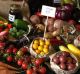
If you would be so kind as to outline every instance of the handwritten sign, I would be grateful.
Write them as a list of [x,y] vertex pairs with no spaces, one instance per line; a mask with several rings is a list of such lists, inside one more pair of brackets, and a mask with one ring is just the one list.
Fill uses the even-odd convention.
[[50,17],[55,17],[56,9],[57,8],[53,7],[44,5],[42,6],[41,15],[42,15]]

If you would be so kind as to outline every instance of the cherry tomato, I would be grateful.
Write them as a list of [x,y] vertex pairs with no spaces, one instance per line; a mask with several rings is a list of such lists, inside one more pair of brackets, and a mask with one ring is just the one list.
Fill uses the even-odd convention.
[[38,66],[44,62],[44,58],[39,58],[35,60],[35,65]]
[[17,53],[18,48],[17,50],[17,48],[13,48],[13,52],[14,54]]
[[25,53],[27,52],[28,48],[23,47],[22,49],[21,47],[22,52]]
[[17,63],[20,67],[22,65],[23,61],[23,59],[21,59],[17,61]]
[[11,26],[13,25],[9,24],[7,26],[9,29],[13,27]]
[[27,63],[30,63],[31,61],[31,57],[29,56],[27,56],[25,60],[26,60]]
[[22,69],[25,69],[23,70],[27,69],[28,66],[27,63],[23,62],[22,65]]
[[13,50],[10,48],[9,48],[5,51],[8,53],[12,53]]
[[26,72],[26,74],[33,74],[33,69],[28,69]]
[[12,56],[8,56],[7,59],[8,62],[12,62],[13,61],[13,57]]
[[40,74],[46,74],[46,68],[45,67],[41,67],[39,70]]

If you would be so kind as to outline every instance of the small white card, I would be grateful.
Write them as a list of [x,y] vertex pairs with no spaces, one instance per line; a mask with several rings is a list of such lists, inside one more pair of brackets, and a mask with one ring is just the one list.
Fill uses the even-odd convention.
[[56,12],[56,8],[54,7],[43,5],[42,6],[41,15],[47,16],[50,17],[55,17]]

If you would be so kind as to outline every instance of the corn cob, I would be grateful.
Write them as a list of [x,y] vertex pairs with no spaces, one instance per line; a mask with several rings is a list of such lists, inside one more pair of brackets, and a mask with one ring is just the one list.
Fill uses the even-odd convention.
[[67,47],[63,46],[59,46],[59,48],[61,51],[65,51],[70,53],[69,49]]
[[70,51],[74,54],[80,57],[80,51],[77,47],[72,44],[68,44],[67,46]]

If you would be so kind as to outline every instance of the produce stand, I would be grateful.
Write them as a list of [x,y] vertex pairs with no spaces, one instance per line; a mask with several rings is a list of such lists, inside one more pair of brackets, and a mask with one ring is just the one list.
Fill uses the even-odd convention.
[[[31,17],[26,19],[27,20],[21,19],[16,19],[13,21],[8,20],[1,16],[0,17],[0,66],[0,70],[9,72],[8,71],[8,70],[13,72],[15,72],[10,74],[14,74],[51,74],[57,74],[55,73],[59,71],[63,73],[56,73],[59,74],[72,74],[71,71],[75,74],[80,74],[80,17],[77,15],[80,15],[80,9],[74,6],[72,3],[68,4],[64,3],[62,7],[56,7],[56,11],[55,18],[53,17],[47,17],[43,15],[41,15],[41,12],[37,12],[33,15],[29,16]],[[55,54],[59,52],[60,52],[59,54],[55,55]],[[54,55],[52,58],[51,60],[51,57],[53,55]],[[47,26],[46,23],[46,19],[47,21]],[[55,69],[58,68],[58,71]],[[57,68],[54,68],[55,66]],[[46,28],[45,26],[46,24]],[[52,67],[53,65],[54,67]]]

